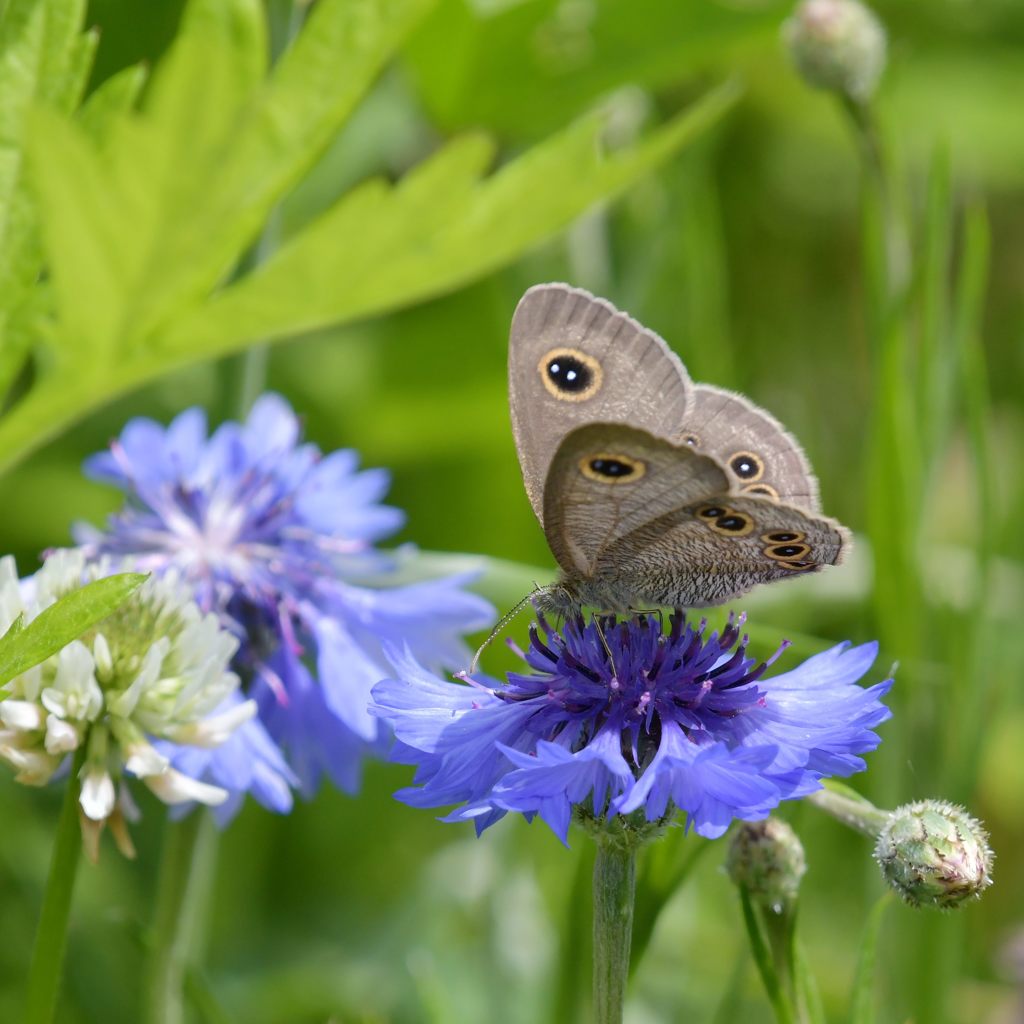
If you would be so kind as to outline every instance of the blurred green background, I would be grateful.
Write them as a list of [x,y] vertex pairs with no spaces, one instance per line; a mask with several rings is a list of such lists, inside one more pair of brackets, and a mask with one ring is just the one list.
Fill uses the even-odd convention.
[[[538,280],[567,280],[606,296],[667,338],[697,378],[743,391],[775,413],[803,442],[821,480],[825,507],[859,535],[849,566],[745,601],[762,652],[784,634],[800,639],[788,661],[841,639],[884,641],[876,678],[901,661],[883,744],[855,785],[886,807],[928,795],[962,800],[990,826],[997,856],[996,886],[984,901],[954,915],[890,909],[881,938],[878,1021],[1020,1021],[1024,914],[1024,634],[1017,625],[1024,594],[1024,345],[1024,7],[1016,0],[891,0],[874,5],[890,31],[890,61],[878,105],[895,160],[916,268],[936,252],[930,195],[945,208],[940,169],[949,161],[949,255],[914,283],[901,372],[882,372],[862,272],[861,171],[856,144],[835,100],[802,85],[779,49],[778,29],[791,4],[748,0],[440,0],[312,174],[284,203],[281,222],[286,237],[354,184],[378,172],[394,178],[464,128],[493,135],[505,160],[597,104],[611,109],[612,131],[629,140],[731,74],[745,82],[744,99],[716,130],[608,207],[591,212],[558,239],[468,288],[393,315],[287,342],[272,349],[268,380],[305,418],[308,437],[326,450],[349,445],[394,474],[390,501],[409,512],[401,540],[431,551],[470,552],[554,570],[524,494],[508,423],[505,371],[508,322],[520,293]],[[371,764],[358,800],[327,791],[282,819],[251,805],[222,837],[208,939],[208,981],[230,1020],[282,1024],[322,1021],[531,1023],[552,1017],[558,938],[580,900],[572,885],[588,840],[577,833],[568,852],[541,826],[507,819],[477,841],[468,826],[446,825],[390,799],[408,770]],[[736,897],[720,868],[724,843],[704,855],[696,875],[665,906],[631,992],[628,1021],[768,1021],[771,1014],[749,960]],[[4,478],[0,546],[30,572],[43,548],[68,543],[71,518],[101,520],[118,498],[83,479],[78,466],[136,414],[166,420],[191,403],[203,404],[216,422],[237,407],[239,364],[235,359],[177,373],[96,413]],[[136,832],[139,860],[127,864],[107,846],[100,865],[83,869],[71,928],[64,1021],[133,1022],[164,809],[149,799]],[[785,809],[804,839],[809,860],[800,927],[830,1020],[846,1021],[860,930],[882,887],[865,841],[806,806]],[[988,393],[970,398],[953,340],[945,355],[951,405],[948,428],[913,442],[877,425],[917,387],[914,357],[930,281],[955,292],[965,211],[985,209],[992,238],[978,338],[988,369]],[[0,1020],[15,1020],[59,796],[18,786],[0,772],[0,922]],[[174,35],[181,4],[158,0],[94,0],[88,20],[102,29],[93,85],[132,62],[156,62]],[[916,492],[903,505],[890,499],[877,450],[907,444]],[[520,596],[530,571],[485,588],[504,607]],[[909,568],[870,558],[889,538],[910,546]],[[989,460],[991,494],[979,495],[978,457]],[[878,582],[906,600],[878,600]]]

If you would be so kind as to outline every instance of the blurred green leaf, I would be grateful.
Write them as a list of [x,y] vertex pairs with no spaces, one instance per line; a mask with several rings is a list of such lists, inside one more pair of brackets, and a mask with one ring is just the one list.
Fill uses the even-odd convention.
[[101,142],[108,138],[113,127],[134,107],[146,79],[145,69],[140,66],[131,66],[110,77],[91,93],[80,109],[78,119],[85,133],[93,140]]
[[744,44],[774,40],[781,13],[790,5],[784,0],[772,0],[746,5],[670,0],[597,0],[581,3],[541,0],[513,3],[472,0],[441,0],[405,49],[419,90],[433,117],[450,130],[485,124],[514,139],[535,140],[579,115],[603,95],[625,83],[656,88],[688,79],[717,65]]
[[695,835],[688,837],[683,827],[668,829],[664,835],[644,849],[637,878],[632,951],[630,965],[630,976],[634,973],[642,961],[661,913],[677,890],[684,885],[704,854],[712,847],[711,843]]
[[594,202],[614,194],[714,123],[734,102],[738,93],[731,84],[714,92],[647,139],[626,150],[603,157],[599,143],[602,126],[600,119],[585,119],[532,150],[488,178],[480,177],[489,149],[482,139],[457,139],[392,188],[379,181],[370,182],[346,196],[332,210],[239,283],[222,291],[194,316],[187,317],[160,341],[178,352],[188,345],[206,353],[231,351],[259,334],[274,337],[376,313],[461,284],[504,262],[568,224]]
[[424,7],[425,0],[328,0],[316,6],[300,36],[261,86],[262,22],[249,0],[234,0],[227,6],[194,0],[178,42],[155,76],[141,116],[105,110],[107,141],[98,147],[78,125],[50,110],[35,111],[29,147],[53,279],[54,321],[41,335],[50,338],[53,355],[30,393],[0,422],[0,466],[6,467],[91,408],[175,366],[402,305],[466,283],[561,229],[593,203],[614,195],[716,122],[738,97],[734,84],[718,89],[648,138],[605,157],[600,151],[601,119],[587,118],[484,179],[491,146],[478,136],[454,141],[392,188],[375,180],[357,188],[264,263],[218,292],[217,286],[240,257],[281,195],[305,172]]
[[33,290],[41,269],[42,255],[37,216],[24,163],[24,149],[27,115],[34,102],[45,102],[66,113],[74,108],[82,92],[97,41],[96,33],[78,34],[85,8],[85,0],[11,0],[0,16],[0,162],[0,401],[25,363],[33,338],[25,322],[34,319],[37,296]]
[[875,1024],[876,1018],[874,995],[878,944],[885,912],[894,901],[892,893],[887,891],[875,904],[869,916],[862,938],[851,998],[850,1024]]
[[97,580],[70,592],[42,612],[26,626],[20,616],[0,640],[0,686],[53,655],[117,609],[147,578],[146,574],[124,573]]

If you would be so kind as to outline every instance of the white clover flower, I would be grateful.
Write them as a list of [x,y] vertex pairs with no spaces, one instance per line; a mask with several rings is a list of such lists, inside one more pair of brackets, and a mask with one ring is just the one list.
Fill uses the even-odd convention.
[[[125,775],[139,778],[168,805],[194,800],[214,806],[226,800],[227,792],[178,772],[152,742],[156,739],[195,746],[217,747],[257,710],[254,701],[230,702],[240,682],[227,667],[238,643],[213,614],[202,614],[185,585],[174,572],[147,581],[113,614],[51,658],[7,683],[0,691],[0,757],[15,768],[17,781],[34,785],[47,784],[69,754],[85,746],[80,803],[85,829],[94,849],[101,825],[109,821],[120,844],[128,841],[123,819],[129,816],[122,781]],[[89,563],[79,551],[55,551],[35,576],[19,582],[13,559],[0,559],[0,633],[21,614],[29,622],[71,589],[114,570],[110,563]]]

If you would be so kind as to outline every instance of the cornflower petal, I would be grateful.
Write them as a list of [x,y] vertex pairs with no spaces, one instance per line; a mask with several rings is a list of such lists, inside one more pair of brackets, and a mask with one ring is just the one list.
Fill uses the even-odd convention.
[[[466,576],[377,590],[359,584],[369,573],[386,576],[393,563],[372,545],[403,525],[403,513],[381,504],[390,479],[383,470],[361,470],[352,450],[322,455],[314,445],[300,443],[300,422],[283,397],[268,393],[257,400],[244,423],[224,423],[209,436],[205,416],[197,408],[182,413],[166,428],[146,418],[131,421],[109,451],[86,460],[87,473],[123,489],[129,501],[103,531],[80,525],[74,535],[88,555],[116,557],[124,567],[181,577],[204,612],[214,614],[240,644],[232,664],[258,706],[264,730],[248,749],[263,769],[237,773],[237,742],[205,759],[196,757],[185,744],[203,735],[178,734],[179,750],[165,749],[175,764],[203,765],[205,779],[232,779],[272,810],[289,809],[280,785],[298,781],[305,796],[313,795],[324,776],[350,793],[359,787],[362,759],[383,753],[387,739],[379,720],[366,712],[372,685],[388,673],[383,644],[408,642],[418,659],[434,669],[462,666],[470,657],[461,636],[490,622],[494,611],[487,602],[464,591]],[[200,660],[190,665],[177,710],[210,713],[228,691],[221,677],[215,683]],[[188,627],[197,647],[206,645],[211,628],[204,620]],[[225,803],[225,815],[241,804],[233,798]],[[283,752],[292,769],[281,771]]]
[[391,759],[416,766],[413,784],[395,795],[413,806],[432,807],[459,804],[443,821],[472,820],[480,833],[507,811],[540,816],[564,843],[574,807],[595,817],[642,815],[643,820],[659,824],[681,811],[690,827],[706,837],[720,836],[734,819],[755,820],[766,817],[779,802],[811,793],[825,774],[848,774],[863,767],[862,756],[879,743],[874,728],[890,715],[881,701],[892,680],[863,689],[858,683],[874,661],[877,645],[839,645],[772,679],[764,674],[768,665],[748,657],[741,618],[730,617],[724,630],[708,632],[705,621],[693,626],[677,611],[666,624],[656,617],[571,619],[558,631],[540,617],[523,657],[531,671],[466,685],[442,680],[420,665],[408,649],[387,648],[396,675],[375,685],[370,712],[389,721],[397,739]]

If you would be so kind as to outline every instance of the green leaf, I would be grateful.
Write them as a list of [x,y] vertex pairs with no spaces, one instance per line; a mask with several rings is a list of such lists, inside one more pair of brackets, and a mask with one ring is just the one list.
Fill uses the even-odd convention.
[[12,0],[0,19],[0,95],[4,96],[0,117],[0,399],[23,366],[36,335],[25,327],[34,321],[38,300],[34,289],[43,263],[36,210],[27,185],[24,160],[26,118],[33,102],[44,101],[63,111],[71,111],[80,99],[98,41],[95,33],[79,34],[85,6],[84,0]]
[[108,145],[98,150],[76,125],[40,110],[34,116],[29,151],[45,219],[47,245],[57,286],[58,328],[64,342],[100,359],[130,352],[176,308],[203,298],[231,271],[258,234],[274,206],[314,163],[427,4],[427,0],[328,0],[317,5],[295,43],[265,80],[266,27],[258,0],[192,0],[175,44],[156,70],[140,116],[111,117]]
[[20,616],[0,640],[0,686],[53,655],[117,609],[147,578],[146,574],[125,573],[104,578],[85,585],[67,594],[26,625]]
[[894,900],[892,893],[887,891],[875,904],[868,918],[861,944],[851,999],[850,1024],[874,1024],[876,1018],[874,992],[878,942],[885,913]]
[[109,137],[113,128],[135,105],[146,79],[145,67],[130,66],[111,76],[92,92],[78,112],[78,120],[86,134],[95,142],[102,142]]
[[471,3],[464,0],[442,0],[406,47],[418,92],[435,120],[451,131],[485,123],[506,137],[534,141],[580,115],[596,101],[626,83],[656,90],[689,80],[720,63],[735,62],[737,49],[749,44],[775,45],[780,15],[793,6],[782,0],[765,0],[754,5],[654,0],[623,4],[620,0],[590,0],[585,10],[554,0],[533,0],[529,3]]
[[500,266],[563,228],[597,201],[613,196],[715,123],[738,97],[735,85],[721,87],[639,143],[608,155],[601,152],[602,119],[586,118],[486,177],[493,145],[476,135],[449,144],[394,186],[375,181],[356,188],[258,268],[222,287],[281,197],[311,167],[385,62],[426,9],[431,0],[322,0],[291,47],[264,79],[265,27],[257,0],[192,0],[178,40],[156,73],[140,114],[131,110],[139,73],[108,86],[76,120],[44,107],[34,110],[27,148],[49,261],[49,281],[36,295],[56,308],[51,321],[44,305],[22,319],[21,335],[49,341],[54,357],[39,363],[33,387],[0,422],[0,471],[98,405],[173,368],[239,350],[249,345],[394,309],[459,286]]
[[634,914],[633,942],[629,974],[635,973],[649,944],[661,913],[676,891],[684,885],[703,856],[714,844],[695,836],[687,836],[683,828],[669,829],[660,840],[644,849],[638,873]]
[[478,176],[485,150],[481,142],[456,141],[392,189],[377,181],[358,188],[256,270],[167,331],[159,340],[161,348],[210,354],[231,352],[260,337],[276,338],[381,312],[454,288],[497,267],[565,227],[595,202],[614,195],[714,124],[736,101],[738,89],[732,83],[715,91],[633,148],[603,156],[600,144],[602,119],[586,118],[484,179]]

